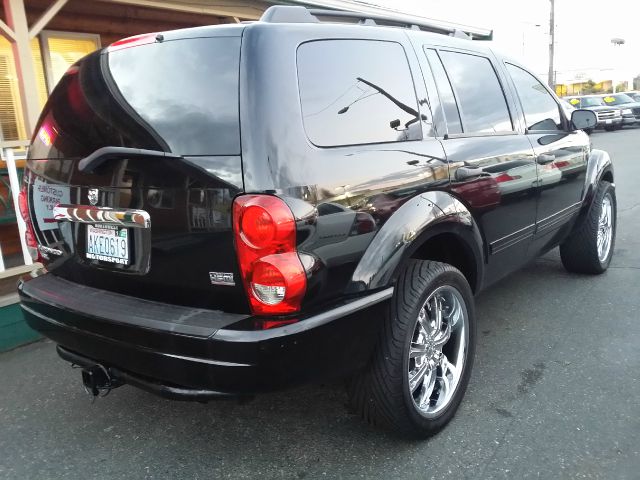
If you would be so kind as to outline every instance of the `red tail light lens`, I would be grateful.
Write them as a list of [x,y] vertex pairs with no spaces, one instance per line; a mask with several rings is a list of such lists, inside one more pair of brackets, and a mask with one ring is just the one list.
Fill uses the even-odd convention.
[[291,211],[284,201],[277,197],[268,195],[245,195],[237,198],[233,205],[233,212],[236,247],[243,281],[253,313],[257,315],[282,315],[299,311],[306,289],[306,273],[296,252],[296,228],[295,219]]
[[35,234],[29,212],[26,187],[25,183],[18,195],[18,202],[19,212],[26,225],[25,234],[25,241],[31,257],[34,261],[38,261],[39,257],[38,246]]

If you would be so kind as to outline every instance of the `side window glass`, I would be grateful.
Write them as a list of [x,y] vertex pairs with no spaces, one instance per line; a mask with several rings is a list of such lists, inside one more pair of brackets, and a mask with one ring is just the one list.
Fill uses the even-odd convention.
[[323,147],[418,140],[422,139],[421,116],[419,112],[415,89],[408,61],[403,47],[397,43],[381,41],[346,40],[326,40],[305,43],[298,48],[297,57],[298,77],[304,127],[309,140],[316,145]]
[[438,132],[445,132],[445,122],[448,127],[448,133],[454,134],[457,133],[462,133],[462,126],[458,109],[451,85],[436,50],[428,48],[424,48],[424,50],[432,71],[444,113],[444,119],[441,111],[433,111],[434,123]]
[[496,133],[513,131],[513,127],[504,93],[495,71],[489,59],[481,56],[470,54],[446,51],[441,51],[440,55],[443,63],[456,95],[462,119],[464,133]]
[[555,131],[563,129],[561,117],[558,104],[553,97],[541,83],[532,75],[526,71],[514,65],[507,64],[507,68],[512,78],[522,106],[524,113],[527,129],[533,131]]

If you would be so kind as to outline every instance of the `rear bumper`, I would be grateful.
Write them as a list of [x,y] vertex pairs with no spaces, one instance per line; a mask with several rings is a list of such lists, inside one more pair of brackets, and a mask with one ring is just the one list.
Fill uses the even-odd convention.
[[[77,356],[85,362],[98,363],[113,370],[120,380],[166,397],[198,400],[231,395],[250,395],[322,378],[350,373],[366,365],[374,347],[383,309],[393,292],[392,288],[350,301],[313,315],[301,316],[297,323],[267,330],[233,330],[234,325],[249,317],[151,302],[74,284],[49,274],[24,280],[19,285],[22,309],[29,325],[58,344],[67,355]],[[81,299],[73,291],[76,287],[82,290]]]

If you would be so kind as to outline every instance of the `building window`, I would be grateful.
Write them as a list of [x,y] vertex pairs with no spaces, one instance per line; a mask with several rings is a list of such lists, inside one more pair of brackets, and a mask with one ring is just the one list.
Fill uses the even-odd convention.
[[[36,78],[36,85],[40,108],[44,107],[48,94],[70,65],[82,57],[100,47],[99,35],[58,32],[43,32],[40,39],[36,38],[31,41],[31,48]],[[5,38],[0,36],[0,142],[9,141],[28,140],[30,132],[26,131],[17,75],[11,43]]]
[[[11,43],[3,37],[0,37],[0,141],[10,141],[23,140],[28,137],[23,120],[22,104],[19,93],[18,80]],[[39,42],[37,38],[31,41],[32,54],[34,61],[34,66],[36,74],[38,95],[42,107],[47,96],[43,65],[41,60]]]
[[44,31],[41,35],[42,54],[45,66],[48,91],[51,92],[66,70],[78,60],[88,54],[100,48],[100,39],[99,35],[93,34],[86,34],[66,32]]

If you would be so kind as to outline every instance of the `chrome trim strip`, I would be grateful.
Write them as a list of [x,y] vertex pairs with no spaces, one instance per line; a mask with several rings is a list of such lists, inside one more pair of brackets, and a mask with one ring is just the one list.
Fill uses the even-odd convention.
[[544,231],[555,226],[559,223],[567,219],[580,210],[582,206],[582,202],[578,202],[542,219],[536,222],[536,234]]
[[534,234],[535,228],[535,224],[532,224],[496,240],[489,244],[491,254],[496,254],[506,249],[532,237]]
[[303,332],[323,325],[359,311],[391,298],[394,292],[394,287],[390,287],[386,289],[356,300],[319,314],[285,326],[266,330],[244,331],[225,329],[219,329],[209,338],[216,340],[234,342],[252,342],[287,336]]
[[150,216],[146,211],[130,209],[114,209],[106,207],[100,207],[84,205],[67,205],[59,204],[53,208],[54,221],[67,221],[79,223],[100,223],[128,227],[150,229]]
[[252,364],[240,363],[229,362],[210,359],[198,358],[197,357],[185,356],[160,352],[155,352],[163,356],[192,362],[208,364],[209,365],[214,365],[228,367],[249,367],[253,366]]

